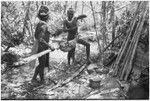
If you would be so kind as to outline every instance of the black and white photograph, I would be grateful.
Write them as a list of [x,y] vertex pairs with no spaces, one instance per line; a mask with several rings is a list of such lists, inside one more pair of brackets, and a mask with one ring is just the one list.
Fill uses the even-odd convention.
[[44,1],[40,0],[31,0],[33,1],[25,0],[21,1],[2,0],[1,3],[1,75],[1,99],[4,100],[148,100],[149,98],[149,1],[128,1],[123,0],[117,1],[103,1],[99,0],[95,1],[83,0],[72,1],[60,0],[48,0]]

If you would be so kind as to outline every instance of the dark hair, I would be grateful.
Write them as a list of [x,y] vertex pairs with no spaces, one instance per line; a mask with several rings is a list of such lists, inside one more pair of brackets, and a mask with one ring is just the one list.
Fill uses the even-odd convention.
[[67,14],[73,13],[74,15],[74,11],[73,8],[69,8],[67,11]]
[[43,21],[44,21],[48,20],[49,16],[48,11],[49,13],[49,10],[47,6],[44,6],[42,5],[39,10],[38,14],[38,18]]

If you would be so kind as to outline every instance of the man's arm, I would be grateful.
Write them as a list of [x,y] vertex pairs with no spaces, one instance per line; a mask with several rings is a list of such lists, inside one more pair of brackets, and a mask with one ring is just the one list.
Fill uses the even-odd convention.
[[77,18],[77,20],[82,19],[87,17],[87,16],[83,14],[84,15],[79,15]]
[[48,26],[45,25],[41,26],[41,32],[38,38],[39,41],[43,43],[47,46],[48,46],[53,52],[54,48],[46,42],[43,38],[45,33],[47,29],[47,27]]
[[63,30],[64,32],[68,32],[69,31],[66,26],[66,19],[63,23]]
[[40,41],[46,45],[53,51],[55,50],[52,46],[47,43],[42,37],[40,40]]

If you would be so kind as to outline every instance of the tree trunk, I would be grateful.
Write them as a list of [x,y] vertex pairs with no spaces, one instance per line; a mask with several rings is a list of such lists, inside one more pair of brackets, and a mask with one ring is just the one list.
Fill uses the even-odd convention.
[[[115,36],[115,26],[116,28],[115,23],[115,18],[114,5],[114,1],[112,1],[111,9],[112,7],[111,11],[112,23],[112,40],[114,40]],[[114,43],[112,43],[112,48],[114,45]]]
[[39,6],[38,1],[36,1],[36,10],[38,10]]
[[65,1],[64,8],[64,13],[63,11],[64,15],[66,13],[68,1]]
[[32,39],[33,41],[33,31],[31,27],[32,27],[31,23],[30,22],[30,16],[29,18],[30,10],[30,6],[31,2],[30,0],[27,4],[27,9],[24,21],[23,34],[26,34],[26,28],[29,34],[29,37],[27,38],[27,42],[29,42],[29,44]]
[[31,33],[32,34],[31,38],[32,36],[31,40],[34,41],[34,36],[33,25],[31,21],[32,20],[29,20]]
[[27,7],[28,7],[26,12],[24,22],[23,33],[25,34],[26,33],[26,29],[28,24],[27,22],[29,19],[29,13],[30,1],[27,3]]
[[96,34],[98,45],[99,52],[101,55],[101,46],[99,42],[99,37],[97,32],[96,23],[94,11],[93,6],[91,0],[90,3],[92,11],[94,23],[94,27]]
[[[103,50],[107,45],[106,36],[106,30],[107,32],[106,25],[106,1],[102,1],[102,17],[101,24],[102,30],[101,28],[102,37],[103,41],[102,39],[102,46]],[[102,54],[102,60],[103,62],[104,55],[103,51]]]
[[102,1],[102,29],[103,41],[103,45],[102,43],[103,50],[106,44],[107,44],[106,37],[105,32],[106,34],[106,1]]
[[75,13],[77,9],[77,7],[78,1],[76,1],[74,7]]
[[84,6],[84,1],[82,1],[82,9],[81,14],[83,14]]

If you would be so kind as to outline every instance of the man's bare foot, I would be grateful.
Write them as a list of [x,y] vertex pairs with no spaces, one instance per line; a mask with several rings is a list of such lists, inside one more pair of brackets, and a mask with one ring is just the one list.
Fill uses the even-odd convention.
[[88,58],[86,63],[87,65],[91,64],[91,60],[89,59]]
[[36,79],[32,79],[31,82],[33,84],[38,84],[40,82]]
[[40,85],[45,84],[47,83],[43,80],[38,83],[42,84]]

